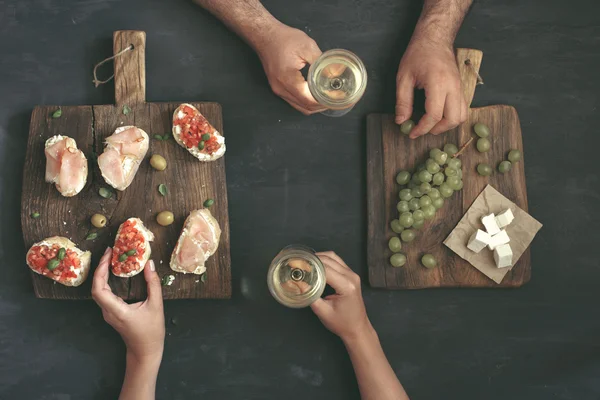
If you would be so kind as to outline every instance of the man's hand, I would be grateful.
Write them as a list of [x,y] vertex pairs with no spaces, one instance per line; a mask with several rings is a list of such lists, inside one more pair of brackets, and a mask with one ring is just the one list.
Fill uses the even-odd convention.
[[305,33],[299,30],[277,22],[276,27],[271,31],[269,39],[256,46],[257,51],[262,63],[270,85],[274,93],[281,97],[296,109],[306,115],[322,111],[326,109],[316,101],[309,91],[308,85],[300,72],[307,64],[311,64],[322,54],[316,42]]
[[337,292],[323,299],[319,299],[311,305],[312,310],[329,330],[337,335],[344,341],[348,341],[371,332],[373,329],[367,316],[361,292],[360,277],[351,270],[341,258],[333,252],[316,253],[325,267],[327,283]]
[[102,258],[94,274],[92,293],[92,297],[102,310],[105,321],[113,327],[122,337],[127,347],[128,357],[132,357],[138,362],[160,363],[164,347],[165,329],[161,283],[157,274],[152,259],[148,262],[143,272],[147,283],[148,298],[144,301],[132,304],[128,304],[119,297],[113,294],[108,283],[109,267],[112,251],[109,247]]
[[429,43],[425,40],[416,40],[410,44],[400,63],[396,81],[397,88],[395,120],[399,125],[409,119],[413,111],[413,94],[415,88],[424,89],[426,98],[425,107],[426,113],[412,130],[409,136],[413,139],[428,133],[436,135],[448,131],[466,120],[467,116],[467,108],[462,91],[460,77],[452,47],[444,45]]

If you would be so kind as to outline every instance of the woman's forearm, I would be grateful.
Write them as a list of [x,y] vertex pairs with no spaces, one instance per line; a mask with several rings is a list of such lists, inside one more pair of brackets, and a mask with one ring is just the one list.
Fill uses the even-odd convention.
[[377,334],[373,328],[369,327],[366,332],[351,338],[344,339],[344,343],[350,356],[356,375],[362,399],[365,400],[408,400],[407,394],[396,376],[387,359],[380,344]]
[[128,352],[126,359],[126,372],[119,400],[151,400],[155,399],[156,385],[157,377],[161,361],[161,357],[155,357],[151,359],[140,360],[133,356]]

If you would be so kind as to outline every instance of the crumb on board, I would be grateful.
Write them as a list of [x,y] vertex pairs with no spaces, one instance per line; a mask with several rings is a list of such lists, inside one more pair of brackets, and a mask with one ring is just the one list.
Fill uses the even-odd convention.
[[158,263],[163,264],[163,260],[159,260],[161,261]]
[[195,283],[199,283],[201,281],[199,280],[195,280]]
[[66,225],[67,224],[66,221],[63,221],[63,225]]

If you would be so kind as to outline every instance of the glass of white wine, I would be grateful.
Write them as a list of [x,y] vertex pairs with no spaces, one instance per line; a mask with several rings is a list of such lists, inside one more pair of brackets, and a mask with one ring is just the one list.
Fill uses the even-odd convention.
[[342,49],[333,49],[325,52],[310,66],[307,77],[309,89],[316,101],[328,109],[321,114],[333,117],[343,116],[351,110],[364,94],[367,83],[367,71],[362,61],[352,52]]
[[269,290],[274,298],[280,303],[288,307],[295,308],[302,308],[308,306],[321,297],[326,285],[326,279],[324,266],[313,250],[303,245],[290,245],[281,250],[271,263],[268,273],[267,280]]

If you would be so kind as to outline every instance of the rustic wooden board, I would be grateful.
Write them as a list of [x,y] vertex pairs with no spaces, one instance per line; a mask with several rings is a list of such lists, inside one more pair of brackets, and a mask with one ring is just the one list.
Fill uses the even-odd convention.
[[[115,64],[118,105],[82,106],[62,106],[62,118],[54,119],[50,116],[59,106],[36,107],[32,114],[24,171],[24,180],[22,196],[22,221],[24,240],[27,248],[43,238],[58,235],[70,238],[82,249],[92,251],[92,267],[96,266],[106,247],[112,246],[118,226],[129,217],[140,217],[156,237],[152,245],[152,256],[160,276],[174,274],[176,279],[173,285],[163,287],[164,299],[203,298],[229,298],[231,294],[231,268],[228,208],[224,158],[208,163],[199,162],[172,139],[161,141],[153,139],[154,134],[170,133],[173,112],[180,103],[146,103],[142,101],[145,85],[136,85],[144,70],[137,53],[134,68],[139,74],[121,75],[118,68],[132,68]],[[121,125],[135,125],[146,131],[151,138],[149,150],[132,184],[123,192],[116,191],[113,199],[104,199],[97,194],[100,187],[109,187],[101,177],[94,155],[102,152],[104,139]],[[168,266],[170,257],[186,217],[192,210],[203,207],[203,201],[209,198],[216,200],[210,210],[221,225],[222,233],[218,250],[207,262],[206,282],[201,282],[199,275],[174,273]],[[44,182],[45,163],[44,142],[56,133],[73,137],[88,159],[89,169],[87,185],[79,195],[71,198],[62,197],[54,187]],[[34,290],[37,297],[61,299],[81,299],[90,298],[92,275],[78,288],[65,287],[32,272]],[[127,280],[110,275],[110,284],[117,295],[128,300],[143,299],[147,293],[143,273]],[[191,103],[222,133],[223,129],[221,106],[216,103]],[[143,32],[115,32],[115,53],[120,51],[120,43],[135,41],[137,50],[143,50]],[[166,210],[173,211],[176,221],[166,228],[156,224],[156,213]],[[147,160],[156,153],[166,158],[168,166],[165,171],[154,171]],[[95,213],[102,213],[109,221],[107,227],[99,230],[92,227],[88,219]],[[156,189],[162,182],[168,186],[169,194],[163,198]],[[86,242],[85,237],[92,231],[98,232],[98,239]],[[132,112],[124,116],[122,105],[128,101]],[[41,214],[41,218],[33,219],[29,216],[34,210]]]
[[[495,283],[450,250],[442,243],[486,185],[490,184],[523,209],[528,210],[523,160],[515,165],[511,172],[503,175],[496,171],[489,177],[480,177],[476,171],[476,164],[486,162],[495,168],[500,161],[505,160],[508,150],[512,148],[523,150],[520,124],[517,112],[512,106],[496,105],[481,108],[470,109],[467,122],[456,128],[439,136],[426,135],[413,141],[400,133],[399,126],[395,124],[393,115],[373,114],[368,116],[367,129],[368,249],[369,281],[372,286],[394,289],[409,289],[443,287],[518,287],[529,281],[531,274],[530,249],[526,251],[500,284]],[[395,181],[396,174],[401,170],[412,170],[426,160],[430,149],[452,142],[460,147],[474,135],[471,127],[477,122],[482,122],[490,127],[492,147],[488,153],[481,154],[475,149],[475,140],[462,154],[464,189],[445,201],[444,207],[438,210],[434,219],[425,223],[414,242],[407,244],[403,243],[403,251],[407,256],[407,264],[401,268],[390,267],[389,259],[392,254],[387,245],[390,238],[396,234],[390,228],[390,221],[398,217],[397,205],[399,188]],[[470,105],[474,93],[476,72],[479,68],[482,56],[480,51],[459,49],[457,55],[467,99]],[[423,267],[420,263],[421,256],[426,253],[434,254],[438,262],[438,268],[430,270]],[[468,57],[476,69],[464,68],[464,62]]]

